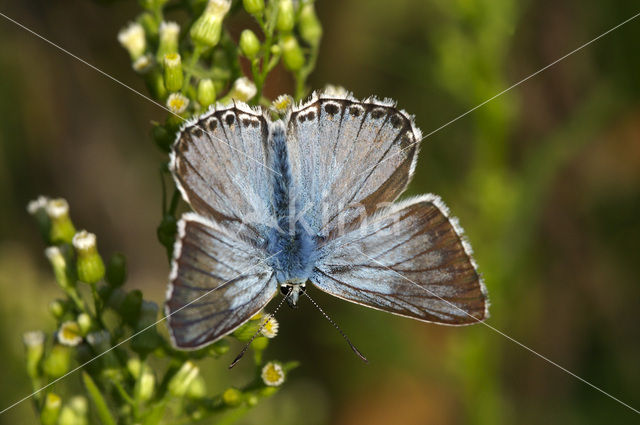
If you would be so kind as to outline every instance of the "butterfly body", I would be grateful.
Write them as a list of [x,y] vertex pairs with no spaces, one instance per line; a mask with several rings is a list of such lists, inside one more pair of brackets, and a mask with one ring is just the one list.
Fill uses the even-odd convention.
[[283,119],[273,121],[268,112],[239,103],[229,106],[218,106],[183,127],[172,150],[170,167],[179,190],[195,212],[185,214],[179,223],[165,308],[173,344],[182,349],[197,349],[228,334],[266,306],[279,290],[293,307],[308,284],[332,295],[365,306],[424,321],[453,325],[471,324],[486,319],[488,310],[486,291],[461,228],[437,195],[424,195],[395,203],[413,176],[421,135],[410,117],[391,102],[372,99],[360,101],[349,96],[319,95],[291,109]]

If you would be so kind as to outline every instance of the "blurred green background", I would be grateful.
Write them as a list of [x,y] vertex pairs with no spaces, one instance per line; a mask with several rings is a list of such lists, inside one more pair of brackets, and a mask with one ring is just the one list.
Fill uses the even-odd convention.
[[[489,290],[492,307],[489,324],[631,405],[640,409],[640,270],[640,65],[639,18],[426,139],[409,193],[435,192],[444,198],[467,231]],[[162,304],[168,270],[165,254],[154,233],[161,216],[158,167],[163,158],[151,143],[149,121],[165,117],[162,110],[6,20],[0,19],[0,376],[0,410],[31,391],[23,366],[21,333],[51,325],[46,304],[58,294],[35,225],[24,209],[28,201],[40,194],[67,197],[75,224],[97,233],[102,254],[124,251],[130,263],[129,285],[143,289],[148,297]],[[342,302],[312,290],[314,296],[372,362],[365,366],[354,356],[336,331],[309,305],[279,313],[281,331],[266,355],[302,361],[278,395],[257,407],[243,422],[267,424],[563,424],[638,423],[638,415],[487,327],[450,328],[416,322]],[[426,134],[638,12],[634,2],[476,0],[324,0],[316,5],[326,32],[317,68],[310,81],[315,89],[330,83],[344,86],[359,96],[391,97],[413,115]],[[139,11],[136,2],[32,1],[3,3],[1,11],[143,93],[145,84],[130,69],[129,59],[116,40],[117,31]],[[226,371],[226,362],[204,362],[211,389],[244,383],[248,370]],[[29,401],[0,416],[1,424],[36,423]],[[276,72],[267,85],[268,96],[291,91],[292,83],[285,72]]]

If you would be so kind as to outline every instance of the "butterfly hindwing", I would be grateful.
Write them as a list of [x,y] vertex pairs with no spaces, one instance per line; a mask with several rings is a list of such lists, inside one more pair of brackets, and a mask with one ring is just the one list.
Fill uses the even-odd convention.
[[326,237],[335,232],[341,223],[352,223],[365,213],[371,214],[385,204],[394,201],[405,189],[412,176],[421,135],[410,117],[404,112],[396,108],[392,102],[372,100],[358,101],[348,96],[343,97],[319,95],[300,107],[292,109],[287,121],[288,147],[294,183],[303,208],[310,206],[316,210],[309,225],[322,236]]
[[399,203],[373,216],[365,225],[329,242],[325,247],[323,257],[319,260],[311,280],[319,289],[343,299],[396,314],[426,321],[454,325],[472,324],[485,319],[487,315],[487,302],[486,290],[473,262],[468,244],[464,241],[456,221],[448,217],[446,206],[434,195],[426,195]]
[[210,343],[231,332],[248,320],[268,303],[275,294],[277,287],[272,270],[265,264],[264,254],[250,243],[239,239],[233,234],[216,224],[195,214],[189,213],[184,215],[179,224],[178,240],[175,247],[166,306],[166,311],[172,342],[176,347],[186,349],[195,349]]

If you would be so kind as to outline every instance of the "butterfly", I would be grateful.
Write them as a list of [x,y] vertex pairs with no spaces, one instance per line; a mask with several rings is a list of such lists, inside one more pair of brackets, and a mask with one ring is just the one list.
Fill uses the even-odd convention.
[[185,213],[179,220],[165,307],[172,344],[179,349],[198,349],[232,332],[265,307],[280,291],[291,306],[296,306],[307,284],[347,301],[423,321],[451,325],[473,324],[486,319],[488,312],[487,292],[461,229],[439,197],[429,194],[396,202],[414,175],[421,134],[411,117],[388,100],[357,100],[350,95],[315,94],[305,103],[293,106],[277,120],[266,110],[241,103],[216,107],[183,126],[171,151],[170,168],[177,187],[194,212]]

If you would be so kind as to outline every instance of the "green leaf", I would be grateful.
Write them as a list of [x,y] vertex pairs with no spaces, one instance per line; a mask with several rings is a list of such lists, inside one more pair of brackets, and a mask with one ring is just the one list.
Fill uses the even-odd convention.
[[116,425],[116,422],[112,416],[110,411],[104,398],[99,389],[89,374],[83,371],[83,381],[89,395],[95,406],[97,414],[100,420],[103,425]]

